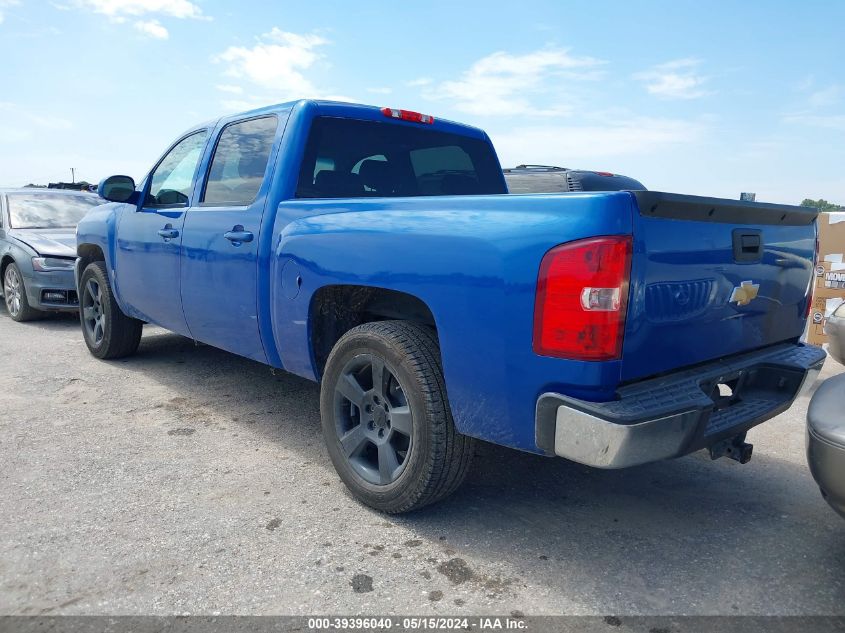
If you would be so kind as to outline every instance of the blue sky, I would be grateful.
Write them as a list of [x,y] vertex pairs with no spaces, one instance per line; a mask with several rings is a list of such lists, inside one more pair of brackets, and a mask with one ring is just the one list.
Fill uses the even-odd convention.
[[73,166],[79,179],[95,180],[115,172],[141,177],[170,141],[186,127],[221,114],[301,97],[329,97],[412,109],[480,126],[489,132],[505,166],[526,162],[614,171],[637,177],[652,189],[731,197],[753,190],[760,200],[795,203],[808,196],[845,203],[845,2],[614,2],[549,1],[427,2],[229,2],[215,0],[0,0],[0,185],[68,179]]

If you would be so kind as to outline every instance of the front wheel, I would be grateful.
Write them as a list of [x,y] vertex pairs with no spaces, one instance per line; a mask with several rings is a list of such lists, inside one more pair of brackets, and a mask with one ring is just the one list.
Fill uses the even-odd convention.
[[384,321],[364,324],[349,331],[338,341],[328,358],[321,387],[321,413],[324,437],[335,469],[353,495],[369,506],[388,513],[399,513],[414,510],[444,498],[459,486],[467,474],[474,451],[474,440],[456,431],[448,403],[436,336],[431,328],[405,321]]
[[86,267],[80,280],[79,294],[80,298],[80,318],[85,342],[91,354],[100,359],[115,359],[133,354],[137,349],[141,338],[143,323],[124,314],[117,305],[108,280],[107,270],[104,262],[93,262]]
[[44,313],[32,307],[29,303],[22,275],[19,268],[16,263],[12,262],[6,268],[3,277],[3,289],[6,306],[10,316],[14,321],[21,322],[36,320],[43,317]]

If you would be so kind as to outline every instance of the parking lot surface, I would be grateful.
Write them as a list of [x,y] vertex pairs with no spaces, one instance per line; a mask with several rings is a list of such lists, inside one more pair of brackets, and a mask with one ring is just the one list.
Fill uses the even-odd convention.
[[[88,355],[76,319],[64,316],[18,325],[0,308],[0,517],[0,614],[505,614],[845,614],[845,522],[827,508],[809,474],[804,457],[805,397],[788,412],[749,433],[756,452],[747,466],[725,459],[713,462],[704,454],[623,471],[603,471],[483,444],[466,484],[446,501],[409,516],[389,517],[363,507],[348,495],[330,465],[320,434],[317,385],[287,374],[274,375],[264,366],[154,328],[147,328],[138,355],[121,361],[101,362]],[[822,379],[845,370],[828,358]]]

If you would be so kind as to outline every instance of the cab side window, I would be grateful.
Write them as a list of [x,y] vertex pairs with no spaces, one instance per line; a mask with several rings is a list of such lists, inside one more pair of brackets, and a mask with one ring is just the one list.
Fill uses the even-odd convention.
[[257,196],[265,175],[279,120],[273,115],[229,124],[221,132],[208,173],[208,178],[201,204],[205,206],[249,206]]
[[174,146],[162,160],[151,175],[151,184],[144,206],[151,207],[174,207],[187,206],[189,200],[198,163],[206,143],[207,131],[203,130],[186,137]]

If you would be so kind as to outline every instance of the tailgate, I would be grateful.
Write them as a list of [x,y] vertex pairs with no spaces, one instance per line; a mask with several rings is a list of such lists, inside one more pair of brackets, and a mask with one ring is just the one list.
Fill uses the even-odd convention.
[[622,381],[629,381],[800,337],[804,331],[815,252],[817,210],[810,208],[756,203],[655,192],[631,192],[636,201],[631,286],[622,361]]

